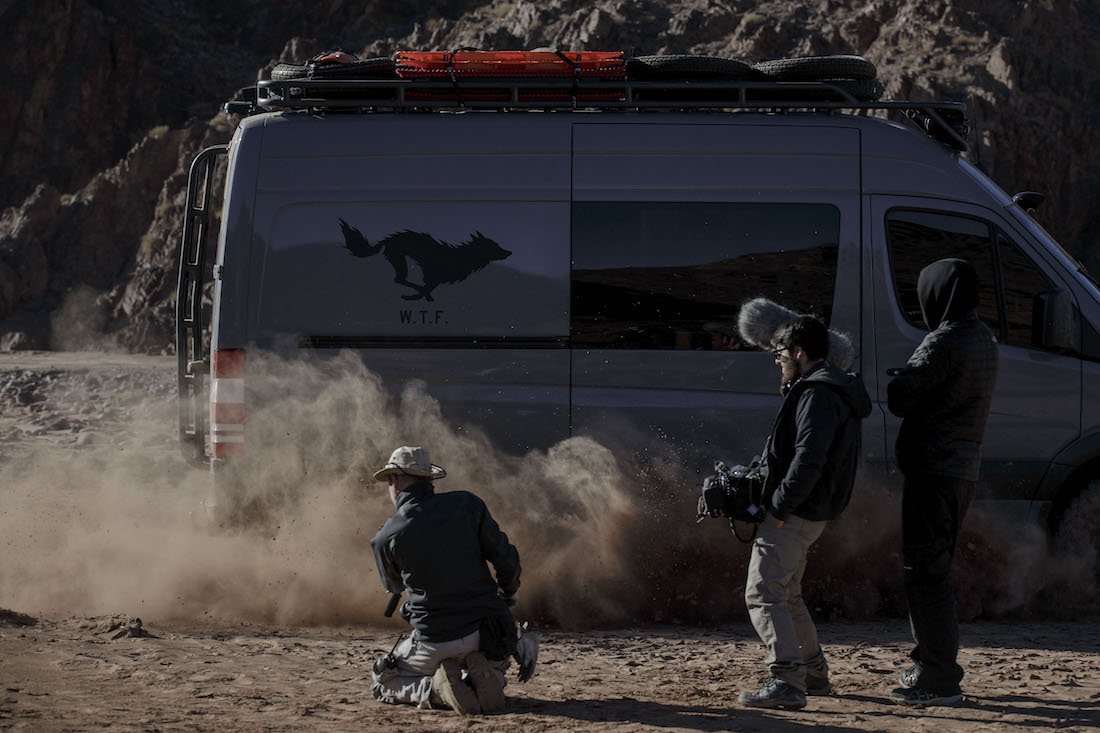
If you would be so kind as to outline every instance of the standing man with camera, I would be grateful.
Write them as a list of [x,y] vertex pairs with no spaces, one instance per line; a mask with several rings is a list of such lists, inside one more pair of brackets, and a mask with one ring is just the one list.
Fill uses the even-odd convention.
[[772,338],[773,353],[781,371],[781,393],[784,397],[765,451],[766,477],[764,491],[767,513],[753,542],[745,592],[750,618],[767,651],[766,661],[771,677],[758,691],[741,693],[740,703],[754,707],[803,708],[808,695],[829,695],[828,666],[818,642],[816,629],[800,594],[808,551],[829,522],[845,509],[852,494],[860,447],[860,421],[871,413],[871,401],[859,376],[845,372],[826,361],[831,334],[818,318],[802,314],[778,327]]
[[[408,593],[400,614],[413,628],[411,635],[398,643],[392,652],[373,663],[372,694],[385,703],[412,703],[424,708],[448,707],[463,715],[496,712],[505,707],[504,684],[509,655],[515,655],[520,663],[520,681],[527,681],[533,673],[537,656],[537,637],[527,633],[517,642],[516,626],[509,609],[515,602],[520,580],[520,557],[481,499],[466,491],[435,494],[433,481],[445,477],[445,471],[432,463],[425,448],[404,446],[397,448],[373,478],[388,483],[390,497],[397,510],[371,541],[381,580],[394,599],[404,591]],[[495,580],[489,569],[490,563],[496,571]]]
[[993,396],[998,363],[998,349],[992,332],[976,315],[979,302],[978,280],[974,268],[964,260],[951,258],[937,261],[924,268],[918,276],[917,293],[923,317],[930,331],[887,388],[889,410],[903,419],[896,442],[896,459],[904,477],[902,508],[902,553],[904,581],[915,645],[910,654],[913,665],[900,673],[900,686],[890,696],[897,703],[917,706],[954,704],[961,701],[962,668],[958,664],[958,620],[950,574],[957,536],[979,475],[982,442]]

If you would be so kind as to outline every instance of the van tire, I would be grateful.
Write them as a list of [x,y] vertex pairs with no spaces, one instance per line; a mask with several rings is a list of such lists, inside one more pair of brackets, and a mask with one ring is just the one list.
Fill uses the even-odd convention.
[[867,81],[877,79],[877,70],[874,64],[861,56],[845,55],[834,55],[830,56],[799,57],[759,62],[752,67],[773,81],[820,81],[834,79],[862,80]]
[[626,65],[628,78],[635,81],[756,81],[765,80],[764,76],[747,63],[736,59],[720,57],[674,54],[672,55],[655,55],[634,57],[628,60]]
[[1065,558],[1071,558],[1086,571],[1090,570],[1094,578],[1100,583],[1100,479],[1094,479],[1082,485],[1075,497],[1068,501],[1060,516],[1055,519],[1057,526],[1054,538],[1055,553]]
[[284,81],[294,79],[301,79],[306,78],[307,65],[301,64],[278,63],[271,71],[271,79],[275,81]]
[[384,56],[347,63],[313,64],[315,63],[299,64],[279,63],[271,70],[271,79],[275,81],[283,81],[295,79],[396,79],[396,63],[391,59]]

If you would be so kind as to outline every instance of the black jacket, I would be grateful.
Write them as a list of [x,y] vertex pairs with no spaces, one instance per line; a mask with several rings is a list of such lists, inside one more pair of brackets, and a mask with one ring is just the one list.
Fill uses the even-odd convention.
[[834,520],[846,507],[851,497],[860,450],[860,420],[871,414],[871,402],[861,378],[857,375],[844,372],[824,360],[790,386],[775,421],[766,456],[767,474],[765,493],[770,495],[768,511],[778,519],[785,519],[791,514],[812,521]]
[[918,296],[925,321],[931,329],[908,361],[907,367],[890,382],[887,391],[889,410],[903,419],[896,443],[896,458],[900,469],[906,474],[923,473],[976,481],[979,476],[982,443],[996,380],[998,353],[995,337],[974,311],[978,301],[977,279],[971,266],[963,260],[947,259],[935,262],[921,271],[918,281]]
[[[492,517],[483,501],[471,493],[460,491],[436,494],[431,483],[424,481],[414,484],[398,495],[396,514],[388,520],[371,542],[379,572],[386,589],[392,593],[407,592],[406,608],[409,622],[426,641],[441,642],[460,638],[477,630],[485,617],[511,614],[497,590],[511,596],[518,588],[520,581],[520,565],[518,553]],[[497,574],[494,580],[486,563],[491,562]]]

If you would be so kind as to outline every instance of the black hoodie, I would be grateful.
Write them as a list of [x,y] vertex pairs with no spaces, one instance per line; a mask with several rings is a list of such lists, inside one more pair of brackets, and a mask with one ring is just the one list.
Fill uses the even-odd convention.
[[833,520],[846,508],[851,497],[860,450],[860,420],[871,414],[871,402],[860,376],[835,368],[827,361],[822,361],[791,386],[778,413],[768,445],[766,462],[768,471],[765,491],[771,495],[768,508],[771,514],[781,520],[792,514],[811,521]]
[[991,331],[977,316],[978,284],[974,269],[964,260],[951,258],[937,261],[924,268],[919,275],[917,288],[922,314],[930,330],[909,360],[907,366],[888,386],[888,404],[891,412],[903,418],[896,444],[896,457],[900,469],[907,475],[922,473],[977,481],[981,459],[981,447],[995,384],[998,356],[996,341]]

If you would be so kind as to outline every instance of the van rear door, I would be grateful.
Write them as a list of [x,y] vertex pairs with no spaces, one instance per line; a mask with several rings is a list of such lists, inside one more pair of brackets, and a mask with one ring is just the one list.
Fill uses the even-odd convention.
[[736,334],[736,319],[743,301],[762,295],[796,312],[815,312],[835,329],[858,335],[860,298],[859,135],[855,129],[751,116],[730,123],[699,114],[680,123],[592,123],[573,126],[572,307],[572,430],[619,446],[622,456],[656,472],[708,472],[714,459],[744,464],[761,451],[779,405],[780,372],[770,352],[750,346]]
[[526,119],[519,126],[513,116],[471,113],[464,115],[279,115],[268,120],[258,176],[251,272],[250,341],[266,348],[316,356],[350,348],[395,391],[412,379],[423,381],[453,426],[492,429],[499,445],[520,451],[568,436],[568,267],[570,172],[569,126],[547,117]]

